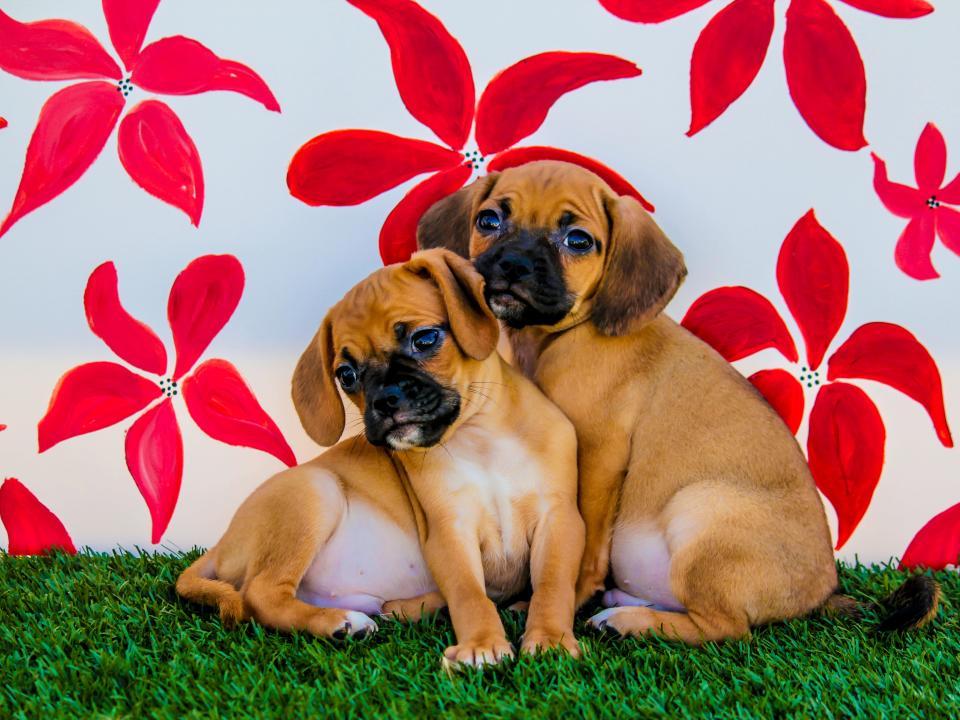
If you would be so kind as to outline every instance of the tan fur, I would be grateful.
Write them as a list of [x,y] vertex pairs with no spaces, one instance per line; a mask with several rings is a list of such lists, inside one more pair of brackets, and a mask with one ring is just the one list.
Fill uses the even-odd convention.
[[[657,633],[692,643],[745,636],[752,626],[803,615],[822,605],[836,588],[837,579],[825,513],[799,445],[781,420],[751,385],[711,348],[661,313],[686,274],[681,255],[634,198],[618,197],[599,177],[574,165],[541,161],[502,172],[479,193],[469,188],[454,203],[473,197],[469,217],[508,198],[512,225],[525,228],[556,228],[563,212],[575,213],[578,224],[601,242],[602,250],[583,257],[563,257],[567,289],[577,295],[572,310],[558,325],[508,331],[517,364],[572,421],[578,434],[579,506],[586,524],[586,547],[577,584],[578,606],[603,587],[610,567],[611,542],[645,531],[663,534],[669,555],[669,586],[685,613],[640,607],[619,608],[600,624],[626,635]],[[474,230],[467,243],[474,258],[490,247],[491,240]]]
[[[387,596],[383,611],[413,618],[448,604],[458,644],[444,653],[449,661],[475,664],[494,662],[513,653],[489,593],[505,599],[532,581],[534,592],[521,651],[530,652],[557,646],[579,653],[572,629],[575,579],[583,544],[583,525],[576,508],[576,436],[569,421],[534,385],[495,354],[499,326],[483,302],[482,279],[469,262],[443,249],[420,253],[407,263],[381,269],[353,288],[329,313],[297,366],[293,382],[293,397],[307,432],[319,442],[332,441],[343,431],[345,415],[340,394],[332,379],[345,350],[361,362],[375,362],[396,348],[396,323],[414,326],[448,323],[452,337],[422,367],[441,383],[460,392],[462,411],[435,448],[387,451],[373,446],[361,437],[349,437],[311,461],[273,477],[254,492],[238,510],[221,541],[182,574],[176,589],[185,598],[219,606],[222,617],[235,621],[249,617],[281,630],[305,630],[321,636],[350,633],[349,615],[345,609],[315,607],[299,598],[306,575],[361,508],[372,508],[377,518],[369,533],[386,530],[417,542],[423,554],[408,558],[411,568],[425,559],[437,588],[409,598]],[[488,507],[483,480],[499,471],[509,478],[510,507]],[[362,413],[366,402],[362,390],[347,395]],[[517,452],[529,458],[529,466],[515,471]]]

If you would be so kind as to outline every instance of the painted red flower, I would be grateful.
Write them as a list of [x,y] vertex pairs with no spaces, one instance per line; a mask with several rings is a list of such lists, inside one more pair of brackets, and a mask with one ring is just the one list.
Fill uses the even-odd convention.
[[[269,110],[279,112],[280,108],[268,86],[252,69],[238,62],[221,58],[197,41],[180,35],[161,39],[141,49],[149,24],[160,0],[103,0],[102,4],[112,43],[127,72],[127,76],[88,29],[71,21],[55,19],[22,24],[0,10],[0,69],[24,79],[53,81],[104,78],[70,85],[54,93],[45,103],[28,146],[22,177],[11,210],[0,227],[0,236],[25,215],[61,194],[82,176],[98,156],[118,122],[128,96],[135,87],[149,92],[171,95],[187,95],[219,90],[237,92],[261,103]],[[183,211],[195,226],[199,224],[205,194],[202,167],[196,146],[172,108],[158,100],[146,100],[134,106],[119,123],[118,142],[120,160],[130,177],[147,192]]]
[[[787,11],[783,56],[790,96],[804,120],[823,141],[839,149],[854,151],[867,145],[863,132],[866,98],[866,80],[864,66],[856,43],[847,27],[826,0],[791,0]],[[692,136],[714,121],[751,86],[764,62],[774,29],[774,0],[733,0],[717,13],[702,31],[694,47],[691,62],[691,122],[687,135]],[[612,14],[629,21],[647,23],[660,23],[706,4],[709,0],[598,0]],[[841,0],[848,5],[884,17],[903,19],[916,18],[933,12],[933,6],[923,0]]]
[[903,569],[926,568],[941,570],[949,566],[960,566],[960,502],[929,520],[912,540],[904,553],[900,565]]
[[940,277],[931,262],[931,254],[937,234],[948,249],[960,256],[960,211],[947,205],[960,205],[960,173],[945,185],[947,151],[943,135],[933,123],[928,123],[921,134],[916,147],[914,159],[916,189],[889,181],[885,162],[874,153],[872,157],[875,165],[874,187],[882,202],[891,213],[910,220],[897,242],[895,253],[896,264],[907,275],[918,280],[934,279]]
[[[582,164],[602,176],[618,193],[636,196],[651,212],[653,208],[626,179],[597,161],[572,152],[550,147],[512,147],[540,127],[554,103],[564,94],[593,82],[635,77],[642,73],[634,63],[610,55],[576,52],[547,52],[526,58],[498,73],[489,83],[476,104],[472,68],[462,47],[437,18],[411,0],[348,0],[377,22],[390,50],[394,76],[401,99],[412,116],[432,131],[446,146],[372,130],[347,129],[323,133],[306,142],[292,157],[286,181],[292,195],[311,206],[342,206],[360,204],[415,177],[430,172],[430,176],[413,187],[391,211],[380,230],[380,253],[385,264],[406,260],[416,248],[416,224],[431,204],[462,187],[489,156],[495,155],[486,167],[494,171],[538,159],[555,159]],[[461,153],[473,129],[479,150]]]
[[13,478],[7,478],[0,486],[0,520],[6,529],[8,537],[8,545],[7,552],[11,555],[36,555],[58,550],[75,555],[76,549],[62,522],[19,481]]
[[[816,393],[809,419],[807,447],[810,468],[818,486],[836,510],[838,518],[837,548],[842,547],[860,522],[872,498],[883,467],[886,430],[878,409],[862,389],[841,379],[878,380],[922,404],[932,420],[938,438],[945,447],[954,446],[945,413],[941,379],[936,363],[922,344],[905,327],[876,321],[859,326],[828,358],[825,379],[818,369],[844,321],[848,303],[849,267],[842,245],[819,224],[812,209],[794,226],[781,247],[776,272],[779,290],[804,339],[807,363],[799,369],[799,378],[781,368],[758,371],[749,378],[795,434],[804,414],[804,385]],[[749,288],[723,287],[705,293],[692,304],[681,324],[707,342],[731,363],[767,348],[776,348],[791,364],[800,361],[796,345],[779,313],[768,299]]]
[[243,291],[244,275],[240,262],[231,255],[207,255],[194,260],[176,277],[169,295],[167,313],[176,352],[175,368],[166,378],[168,364],[165,346],[151,328],[131,316],[120,304],[117,273],[112,261],[102,264],[91,273],[83,299],[89,327],[117,356],[138,369],[160,377],[159,382],[144,377],[115,362],[92,362],[72,368],[58,381],[46,413],[38,425],[39,451],[44,452],[65,439],[108,427],[148,407],[127,431],[125,446],[126,464],[151,513],[153,542],[158,543],[170,520],[178,498],[183,468],[183,444],[171,400],[182,391],[188,412],[201,430],[214,439],[267,452],[289,466],[297,464],[293,453],[276,424],[265,412],[234,366],[223,359],[208,359],[187,375],[236,309]]
[[8,125],[8,123],[6,119],[2,117],[0,117],[0,129],[6,128]]

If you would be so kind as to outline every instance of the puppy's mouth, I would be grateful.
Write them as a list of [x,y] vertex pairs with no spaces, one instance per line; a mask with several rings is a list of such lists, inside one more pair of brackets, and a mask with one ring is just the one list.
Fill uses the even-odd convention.
[[511,283],[499,277],[487,281],[484,293],[485,299],[496,317],[514,328],[521,328],[530,325],[552,325],[561,321],[569,311],[572,303],[568,297],[556,298],[539,298],[538,293],[521,283]]
[[429,448],[438,444],[446,431],[459,416],[460,406],[458,397],[454,402],[445,401],[435,412],[425,416],[414,411],[396,413],[393,417],[382,419],[375,427],[367,426],[367,438],[373,445],[389,447],[394,450],[407,450],[415,448]]

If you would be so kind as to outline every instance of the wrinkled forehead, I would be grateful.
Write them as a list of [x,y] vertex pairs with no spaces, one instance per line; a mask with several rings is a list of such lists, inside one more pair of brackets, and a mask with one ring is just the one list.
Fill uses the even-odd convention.
[[418,275],[400,266],[392,266],[379,270],[349,291],[331,311],[333,343],[336,356],[340,359],[346,349],[355,360],[390,353],[411,330],[421,326],[441,324],[446,321],[446,312],[438,289],[431,278]]
[[572,215],[572,222],[594,221],[601,222],[605,217],[604,199],[612,192],[603,180],[593,173],[573,164],[550,161],[540,161],[503,171],[492,189],[488,200],[500,206],[511,217],[530,226],[554,226],[566,214]]

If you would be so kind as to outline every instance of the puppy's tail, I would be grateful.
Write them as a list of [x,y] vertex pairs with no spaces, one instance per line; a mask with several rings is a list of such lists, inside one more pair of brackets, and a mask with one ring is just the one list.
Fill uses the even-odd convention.
[[880,632],[905,631],[921,627],[934,619],[937,615],[941,593],[940,585],[930,575],[913,575],[889,595],[876,603],[865,603],[848,596],[836,593],[829,598],[820,609],[820,614],[861,618],[866,610],[874,609],[881,613],[881,621],[877,628]]
[[222,624],[228,628],[233,627],[236,623],[247,619],[249,615],[239,591],[231,584],[215,578],[213,572],[215,547],[199,558],[181,573],[176,583],[176,591],[181,597],[199,604],[214,606],[219,609]]

